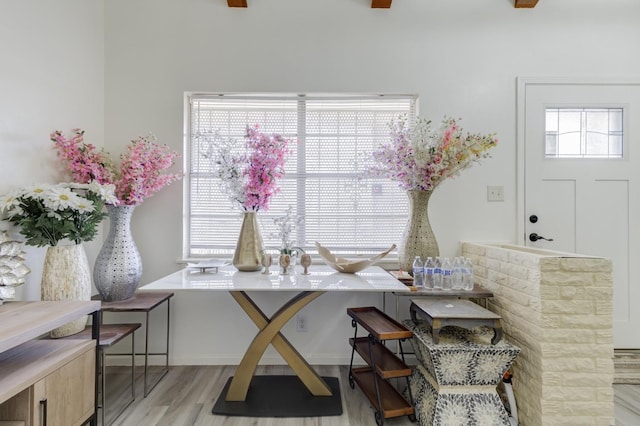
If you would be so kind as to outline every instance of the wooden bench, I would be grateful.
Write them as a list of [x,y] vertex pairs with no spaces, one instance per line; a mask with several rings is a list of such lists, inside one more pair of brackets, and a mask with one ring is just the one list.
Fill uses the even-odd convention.
[[468,329],[479,326],[488,326],[494,330],[494,336],[490,342],[494,345],[501,341],[502,335],[501,316],[490,311],[470,301],[466,300],[445,298],[446,299],[411,299],[410,312],[411,318],[415,325],[418,323],[417,315],[424,317],[431,328],[433,341],[436,345],[439,341],[440,328],[448,326],[456,326]]

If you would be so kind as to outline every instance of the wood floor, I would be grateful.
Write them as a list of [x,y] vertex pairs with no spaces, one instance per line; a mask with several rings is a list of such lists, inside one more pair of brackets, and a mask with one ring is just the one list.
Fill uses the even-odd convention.
[[[262,418],[232,417],[213,415],[211,410],[226,381],[235,371],[236,366],[177,366],[170,368],[169,372],[146,398],[143,398],[142,385],[142,378],[138,375],[135,402],[113,422],[113,426],[150,426],[154,425],[173,426],[197,425],[202,426],[277,426],[364,426],[375,425],[374,413],[368,401],[357,387],[353,390],[349,386],[347,376],[348,366],[317,366],[317,371],[323,376],[340,377],[343,406],[343,414],[338,416],[315,418]],[[614,385],[616,426],[640,426],[640,385],[619,385]],[[108,379],[107,423],[109,423],[111,409],[121,402],[114,399],[129,397],[126,387],[130,378],[125,371],[121,375],[115,370],[123,367],[109,367]],[[287,366],[260,366],[257,374],[292,374]],[[386,426],[406,426],[414,424],[406,417],[385,419]]]

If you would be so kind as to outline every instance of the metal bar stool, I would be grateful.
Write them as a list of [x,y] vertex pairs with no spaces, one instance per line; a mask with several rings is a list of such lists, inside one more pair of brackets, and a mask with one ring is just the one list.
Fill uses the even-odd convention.
[[[174,296],[174,292],[137,291],[131,298],[121,301],[106,302],[102,301],[101,306],[102,312],[145,312],[145,334],[144,353],[139,355],[144,355],[144,398],[148,395],[159,382],[169,371],[170,324],[170,299]],[[150,352],[149,346],[150,316],[151,311],[166,302],[167,315],[166,326],[165,347],[164,352]],[[164,368],[151,384],[148,381],[149,356],[163,356],[165,361]],[[101,300],[101,296],[98,294],[92,296],[92,300]]]
[[[135,330],[141,327],[141,323],[131,323],[129,324],[101,324],[98,343],[99,357],[99,365],[97,369],[101,377],[101,388],[100,404],[97,408],[101,408],[101,422],[102,426],[107,426],[114,422],[135,399]],[[106,374],[105,351],[129,335],[131,335],[131,354],[117,354],[120,355],[126,355],[131,357],[131,398],[125,402],[109,423],[105,423],[106,402]],[[65,338],[76,339],[91,338],[91,334],[92,330],[91,326],[87,326],[82,332]]]

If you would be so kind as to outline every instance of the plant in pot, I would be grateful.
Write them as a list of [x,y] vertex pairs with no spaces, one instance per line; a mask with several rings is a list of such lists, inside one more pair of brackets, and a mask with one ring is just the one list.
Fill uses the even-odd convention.
[[[48,247],[44,262],[41,286],[41,297],[43,301],[89,300],[91,295],[91,276],[87,258],[82,242],[95,239],[98,226],[106,216],[104,209],[105,204],[116,202],[113,185],[102,185],[95,181],[88,183],[39,184],[17,190],[2,197],[0,204],[0,212],[6,220],[19,227],[19,231],[26,239],[25,244],[40,247]],[[86,323],[86,318],[82,318],[52,331],[52,337],[63,337],[77,333],[83,329]]]
[[281,274],[288,274],[290,269],[296,265],[297,259],[306,251],[301,247],[295,245],[290,236],[294,230],[304,222],[304,218],[298,215],[294,215],[292,206],[289,206],[286,210],[284,215],[273,219],[278,231],[271,236],[276,237],[281,241],[280,247],[268,247],[263,251],[270,250],[277,250]]

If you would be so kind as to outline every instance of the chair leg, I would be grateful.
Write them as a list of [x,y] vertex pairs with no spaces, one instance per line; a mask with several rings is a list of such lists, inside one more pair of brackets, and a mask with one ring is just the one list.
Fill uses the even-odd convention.
[[132,332],[131,335],[132,346],[131,349],[131,392],[132,402],[135,401],[135,346],[135,332]]
[[100,347],[101,377],[101,389],[102,387],[101,394],[101,421],[102,426],[105,426],[105,414],[106,408],[105,410],[106,390],[106,372],[105,353],[105,349]]

